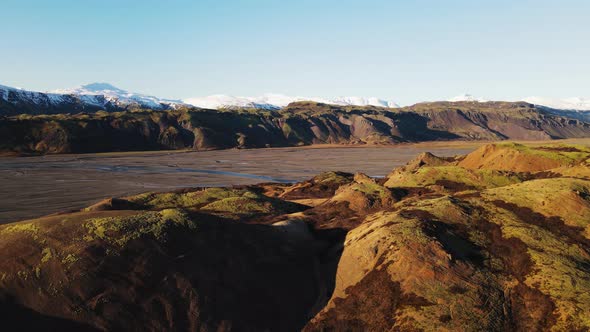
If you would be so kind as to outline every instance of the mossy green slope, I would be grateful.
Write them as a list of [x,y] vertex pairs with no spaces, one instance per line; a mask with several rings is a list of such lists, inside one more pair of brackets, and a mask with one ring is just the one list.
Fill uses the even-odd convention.
[[[3,309],[3,318],[7,326],[31,326],[35,330],[193,330],[197,327],[204,330],[216,330],[227,323],[249,330],[287,330],[305,325],[309,309],[319,296],[315,288],[319,285],[317,260],[324,243],[309,237],[291,238],[284,228],[267,225],[249,225],[206,213],[175,208],[158,210],[121,210],[85,211],[46,217],[8,225],[0,226],[0,305]],[[281,306],[275,305],[283,299],[290,299]],[[308,290],[302,292],[292,284]],[[244,307],[249,298],[252,305]],[[210,204],[231,198],[222,198]]]
[[[590,221],[590,181],[584,178],[563,176],[557,170],[565,168],[581,170],[586,167],[587,148],[562,146],[524,147],[512,143],[481,148],[492,153],[493,158],[509,156],[509,160],[524,160],[521,154],[559,161],[551,168],[530,171],[528,163],[498,170],[498,163],[487,170],[489,154],[478,151],[467,157],[445,162],[414,162],[393,172],[385,184],[393,189],[406,188],[408,195],[387,210],[368,215],[360,225],[348,233],[339,265],[335,291],[327,306],[308,323],[307,330],[351,330],[496,331],[566,331],[590,329],[590,239],[588,229]],[[462,160],[477,161],[474,156],[479,156],[482,167],[468,168],[461,166]],[[415,193],[411,188],[430,188],[425,194]],[[441,180],[452,182],[456,185],[434,185]],[[501,161],[500,166],[510,165]]]
[[132,204],[136,204],[144,208],[157,210],[180,207],[190,210],[223,213],[237,215],[247,215],[268,214],[273,213],[277,214],[297,212],[305,209],[307,207],[297,204],[266,196],[259,191],[248,189],[216,188],[205,188],[182,192],[162,193],[149,193],[123,198]]
[[[362,174],[328,172],[298,184],[263,184],[245,187],[188,189],[167,193],[152,193],[109,199],[82,210],[0,226],[0,308],[6,308],[8,322],[39,319],[38,314],[100,330],[214,330],[341,331],[581,331],[590,330],[590,190],[589,149],[583,146],[547,145],[522,146],[510,143],[485,146],[466,156],[444,159],[426,153],[392,172],[386,180],[376,180]],[[290,201],[322,200],[312,207]]]

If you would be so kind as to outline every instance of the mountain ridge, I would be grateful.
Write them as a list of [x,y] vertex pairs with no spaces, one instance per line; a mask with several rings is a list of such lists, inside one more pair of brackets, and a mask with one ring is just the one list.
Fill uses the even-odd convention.
[[[524,102],[476,101],[453,101],[419,103],[411,106],[394,108],[375,106],[338,105],[312,101],[292,101],[282,107],[262,107],[249,101],[243,106],[214,109],[200,108],[127,92],[104,82],[67,90],[68,94],[47,94],[0,87],[0,151],[11,154],[50,153],[82,153],[120,151],[187,149],[201,150],[239,148],[281,147],[319,144],[380,145],[439,140],[542,140],[590,137],[590,112],[563,111]],[[281,95],[267,95],[267,100],[289,102]]]
[[[374,97],[342,96],[333,98],[292,96],[274,93],[268,93],[258,96],[236,96],[221,94],[187,98],[181,100],[161,98],[144,94],[130,92],[105,82],[95,82],[68,89],[58,89],[46,92],[40,92],[0,85],[0,100],[18,102],[19,97],[24,101],[42,107],[50,105],[57,106],[70,103],[75,100],[84,105],[79,106],[103,107],[116,106],[123,108],[127,108],[132,105],[160,110],[175,108],[181,106],[191,106],[214,109],[244,107],[271,110],[277,110],[285,107],[289,104],[295,102],[309,101],[342,106],[372,106],[392,108],[408,107],[412,105],[402,106],[393,101]],[[531,96],[513,102],[523,101],[557,111],[563,111],[565,115],[572,116],[581,119],[590,120],[590,99],[581,97],[561,98],[551,98]],[[492,100],[479,97],[467,93],[447,99],[448,102],[469,102],[484,103]]]
[[23,114],[51,114],[89,112],[95,112],[101,110],[111,111],[124,110],[133,107],[141,107],[159,110],[172,109],[183,104],[179,101],[160,99],[156,97],[133,93],[115,87],[107,83],[93,83],[70,89],[57,90],[50,92],[37,92],[0,85],[0,114],[8,115]]
[[159,109],[167,108],[163,106],[166,105],[173,108],[184,103],[179,100],[164,99],[139,93],[133,93],[123,89],[114,86],[108,83],[100,83],[96,82],[69,89],[60,89],[51,91],[51,93],[69,95],[92,96],[104,96],[105,99],[115,104],[119,103],[124,105],[136,103],[144,107]]
[[45,115],[24,115],[0,117],[0,151],[19,154],[38,153],[89,153],[94,152],[185,149],[202,150],[241,148],[285,147],[321,144],[364,145],[390,145],[399,143],[444,140],[543,140],[590,137],[590,123],[554,114],[528,103],[492,102],[484,103],[462,102],[445,102],[423,103],[403,108],[386,108],[371,106],[342,106],[311,102],[295,102],[279,110],[256,110],[244,108],[213,110],[190,107],[158,111],[140,108],[125,111]]

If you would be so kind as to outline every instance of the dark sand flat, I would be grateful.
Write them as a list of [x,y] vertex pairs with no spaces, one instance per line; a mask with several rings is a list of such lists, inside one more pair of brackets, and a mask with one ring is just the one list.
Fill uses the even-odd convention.
[[82,208],[107,197],[113,197],[151,191],[164,191],[178,188],[208,186],[223,186],[249,184],[264,182],[294,182],[304,180],[325,171],[362,172],[370,176],[381,177],[387,175],[393,168],[404,164],[421,152],[428,151],[441,156],[448,156],[468,153],[485,142],[434,142],[381,147],[357,147],[325,146],[242,150],[137,152],[72,155],[53,155],[29,157],[0,157],[0,224],[63,211]]

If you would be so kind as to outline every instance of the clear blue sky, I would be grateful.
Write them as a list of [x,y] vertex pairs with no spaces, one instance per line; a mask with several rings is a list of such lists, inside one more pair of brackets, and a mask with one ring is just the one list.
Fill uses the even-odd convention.
[[492,0],[317,1],[240,1],[222,0],[210,1],[14,0],[0,0],[0,84],[42,91],[75,86],[91,82],[109,82],[124,89],[171,98],[182,98],[220,93],[238,95],[257,95],[268,92],[307,96],[324,96],[355,95],[388,98],[404,104],[422,100],[445,99],[465,92],[493,99],[507,99],[535,95],[551,97],[590,96],[590,0]]

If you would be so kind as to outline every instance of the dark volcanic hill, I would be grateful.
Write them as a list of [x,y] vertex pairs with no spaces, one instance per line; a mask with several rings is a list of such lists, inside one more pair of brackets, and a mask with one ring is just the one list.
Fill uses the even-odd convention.
[[362,174],[328,172],[298,184],[265,184],[235,188],[197,188],[108,199],[84,209],[0,226],[0,313],[4,327],[15,326],[23,330],[192,331],[584,331],[590,328],[590,148],[584,146],[548,145],[528,146],[510,143],[486,145],[464,157],[442,158],[425,153],[379,182]]
[[176,110],[156,111],[138,108],[120,112],[106,112],[48,115],[22,115],[0,117],[0,151],[23,153],[65,153],[173,149],[198,149],[252,148],[322,144],[394,144],[400,142],[411,142],[441,140],[499,140],[510,139],[529,140],[590,137],[590,124],[571,118],[560,116],[528,103],[490,102],[486,103],[466,102],[442,102],[418,104],[410,107],[395,109],[375,107],[338,106],[311,102],[296,102],[280,110],[239,109],[211,110],[178,106]]

